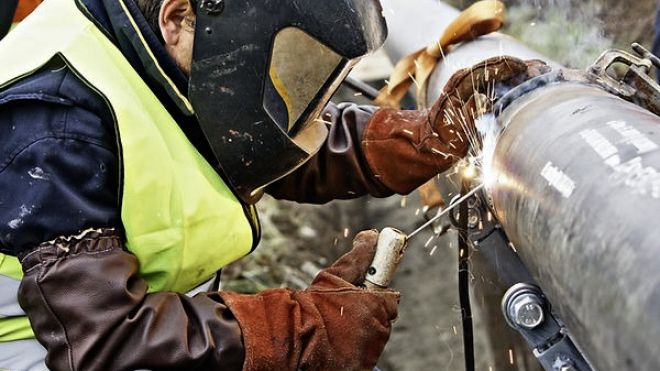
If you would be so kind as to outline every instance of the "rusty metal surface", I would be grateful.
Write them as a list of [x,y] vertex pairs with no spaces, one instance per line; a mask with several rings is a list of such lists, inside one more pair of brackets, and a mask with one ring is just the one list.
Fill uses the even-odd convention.
[[660,118],[641,108],[616,97],[597,87],[565,82],[539,89],[511,104],[498,119],[507,127],[496,145],[492,170],[497,180],[488,186],[497,216],[524,262],[595,367],[602,370],[660,370],[660,355],[656,350],[660,337],[660,275],[657,268],[660,264],[660,229],[654,226],[660,212]]

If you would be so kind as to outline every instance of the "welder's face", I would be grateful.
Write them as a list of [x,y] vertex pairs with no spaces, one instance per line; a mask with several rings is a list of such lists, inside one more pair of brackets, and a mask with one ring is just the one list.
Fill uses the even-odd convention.
[[165,0],[162,5],[159,16],[159,24],[161,33],[167,52],[174,60],[180,69],[189,76],[191,67],[195,25],[195,17],[189,0]]

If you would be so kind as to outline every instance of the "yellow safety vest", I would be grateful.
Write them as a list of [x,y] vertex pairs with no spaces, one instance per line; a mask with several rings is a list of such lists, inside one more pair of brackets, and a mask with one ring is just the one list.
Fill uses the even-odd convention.
[[[113,114],[121,147],[122,200],[121,216],[126,235],[126,248],[138,257],[140,265],[140,275],[149,283],[149,292],[166,291],[186,292],[208,280],[222,267],[248,254],[259,239],[259,223],[253,206],[243,205],[221,178],[188,140],[175,121],[113,43],[85,15],[86,11],[77,0],[47,0],[0,42],[0,89],[37,71],[53,58],[61,58],[78,77],[105,100]],[[0,342],[34,337],[24,315],[3,315],[0,309]],[[16,257],[0,255],[0,276],[4,279],[20,280],[22,273]],[[124,8],[147,52],[153,57],[129,11]],[[192,110],[185,96],[179,93],[181,101]]]

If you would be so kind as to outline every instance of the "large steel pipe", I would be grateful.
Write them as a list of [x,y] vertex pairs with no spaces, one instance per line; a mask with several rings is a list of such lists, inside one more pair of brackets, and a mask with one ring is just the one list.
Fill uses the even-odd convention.
[[524,262],[541,285],[579,344],[599,370],[660,370],[660,355],[657,351],[660,333],[660,229],[656,226],[660,213],[660,118],[639,107],[611,95],[597,87],[573,83],[563,83],[539,89],[515,101],[498,118],[506,128],[497,143],[493,156],[493,184],[487,185],[497,216]]
[[[660,231],[654,224],[660,213],[660,118],[641,108],[618,98],[598,87],[569,82],[564,82],[542,87],[513,101],[498,118],[499,123],[508,127],[497,141],[491,168],[485,169],[495,180],[487,187],[498,218],[523,261],[549,298],[558,314],[597,370],[660,370],[660,354],[656,350],[660,335]],[[432,0],[383,0],[386,10],[390,9],[390,38],[386,45],[391,55],[404,54],[421,45],[410,46],[409,40],[419,40],[418,32],[428,35],[439,25],[449,23],[457,13],[447,6]],[[429,86],[429,104],[437,97],[448,78],[456,70],[496,55],[512,55],[522,58],[544,58],[504,36],[494,35],[454,48],[438,66]],[[395,18],[398,13],[408,14],[414,10],[417,14],[406,23]]]
[[[480,351],[476,354],[478,369],[533,371],[541,369],[525,341],[512,329],[507,326],[500,309],[502,297],[509,287],[505,281],[499,276],[488,257],[477,252],[471,256],[472,271],[476,278],[473,294],[473,298],[476,306],[475,321],[475,337]],[[459,11],[454,8],[436,0],[381,0],[389,29],[389,35],[384,47],[393,64],[405,56],[437,41],[444,30],[458,16]],[[459,69],[469,67],[487,58],[498,55],[510,55],[525,59],[549,59],[526,47],[507,35],[495,33],[471,42],[453,47],[444,60],[439,63],[429,82],[428,91],[428,106],[437,99],[449,77]],[[457,189],[450,189],[443,183],[443,190],[455,193]],[[497,262],[498,268],[511,265],[505,262]]]

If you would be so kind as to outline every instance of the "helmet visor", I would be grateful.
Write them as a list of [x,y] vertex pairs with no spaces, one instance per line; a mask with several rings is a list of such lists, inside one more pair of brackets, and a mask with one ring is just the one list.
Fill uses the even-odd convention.
[[279,31],[274,38],[268,72],[268,78],[264,91],[264,108],[281,129],[293,137],[313,125],[318,114],[343,77],[350,64],[348,60],[300,29],[293,27],[288,27]]

